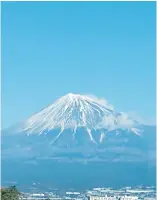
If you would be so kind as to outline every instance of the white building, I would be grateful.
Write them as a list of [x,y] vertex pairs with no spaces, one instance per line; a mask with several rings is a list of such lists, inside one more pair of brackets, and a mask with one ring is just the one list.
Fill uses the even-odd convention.
[[125,192],[131,193],[135,193],[133,194],[138,193],[152,193],[154,191],[152,190],[147,190],[149,189],[145,190],[139,189],[141,190],[137,189],[133,189],[135,190],[128,190]]
[[89,196],[89,200],[117,200],[116,196],[111,197],[113,196],[109,196],[105,195],[107,196]]
[[136,196],[123,196],[119,197],[119,200],[137,200],[139,198]]
[[106,196],[89,196],[89,200],[136,200],[139,198],[136,196],[110,196],[104,195]]

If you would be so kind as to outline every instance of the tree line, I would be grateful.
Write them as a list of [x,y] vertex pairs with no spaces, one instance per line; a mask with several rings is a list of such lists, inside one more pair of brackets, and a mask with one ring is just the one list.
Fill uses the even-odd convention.
[[[0,199],[3,200],[20,200],[20,193],[17,189],[16,186],[11,186],[7,188],[2,188],[1,191],[1,198]],[[46,200],[50,200],[48,197]]]
[[21,193],[17,190],[16,186],[11,186],[7,188],[2,188],[1,191],[1,200],[19,200],[20,194]]

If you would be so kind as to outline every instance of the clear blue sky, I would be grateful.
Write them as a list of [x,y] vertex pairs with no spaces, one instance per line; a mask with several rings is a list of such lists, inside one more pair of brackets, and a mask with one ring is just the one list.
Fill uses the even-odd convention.
[[155,119],[155,64],[156,60],[155,55],[156,51],[155,46],[155,2],[3,2],[2,5],[2,128],[7,127],[24,119],[51,103],[59,97],[69,92],[85,94],[93,94],[99,97],[104,97],[120,111],[136,111],[138,114],[147,119]]

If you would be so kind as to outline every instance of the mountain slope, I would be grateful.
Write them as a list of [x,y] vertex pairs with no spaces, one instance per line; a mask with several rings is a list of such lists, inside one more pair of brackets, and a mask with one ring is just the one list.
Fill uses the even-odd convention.
[[2,147],[4,156],[8,156],[14,151],[15,155],[24,156],[43,156],[57,158],[57,157],[69,159],[69,156],[74,158],[76,161],[76,157],[82,160],[89,155],[91,160],[100,161],[115,161],[125,160],[129,161],[146,160],[154,158],[153,154],[155,146],[154,139],[150,139],[155,137],[155,127],[151,129],[147,126],[143,125],[132,119],[125,113],[115,111],[115,109],[105,101],[94,97],[75,94],[71,94],[71,93],[62,97],[52,104],[38,113],[37,113],[19,125],[9,129],[2,135]]
[[141,124],[132,119],[125,113],[121,113],[114,110],[113,106],[109,105],[106,101],[93,97],[70,93],[58,99],[58,100],[41,111],[35,114],[31,117],[25,121],[21,123],[17,130],[15,128],[14,132],[26,132],[29,134],[40,134],[51,131],[51,130],[58,129],[62,132],[66,129],[71,129],[75,133],[78,128],[84,127],[90,135],[91,130],[96,130],[105,129],[109,131],[114,130],[119,128],[124,129],[131,129],[134,133],[138,135],[138,130],[135,128]]

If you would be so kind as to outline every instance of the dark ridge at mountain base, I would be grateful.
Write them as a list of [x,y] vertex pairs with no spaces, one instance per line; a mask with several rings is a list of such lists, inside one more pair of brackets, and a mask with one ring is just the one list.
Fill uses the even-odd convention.
[[42,160],[37,163],[24,163],[20,160],[16,161],[8,161],[4,160],[6,161],[2,161],[2,186],[8,185],[12,182],[16,182],[16,184],[21,190],[26,191],[31,187],[33,183],[36,183],[38,188],[42,190],[48,191],[52,188],[67,189],[67,190],[71,188],[78,190],[83,190],[88,188],[97,187],[119,187],[124,186],[147,185],[155,185],[156,181],[155,179],[156,175],[155,169],[155,165],[153,166],[148,163],[90,163],[86,164],[76,163],[52,162],[52,160]]

